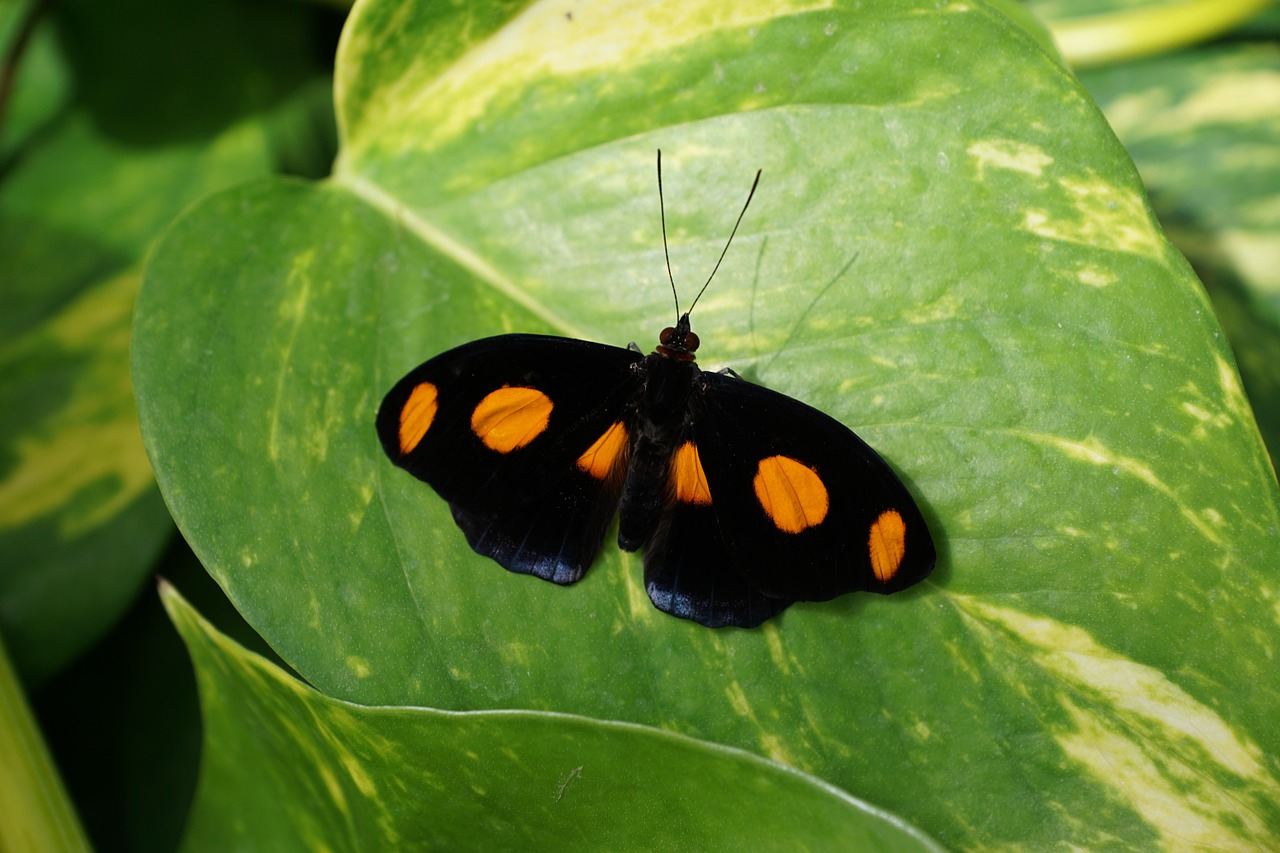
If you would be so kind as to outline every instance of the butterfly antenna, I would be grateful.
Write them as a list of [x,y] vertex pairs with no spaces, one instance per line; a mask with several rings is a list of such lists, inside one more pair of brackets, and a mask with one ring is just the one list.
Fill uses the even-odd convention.
[[755,192],[763,170],[758,170],[747,198],[722,253],[708,278],[690,306],[688,313],[692,312],[697,302],[705,291],[719,268],[737,231]]
[[660,212],[666,265],[675,303],[677,322],[680,315],[678,296],[672,273],[667,242],[667,235],[665,225],[665,209],[663,197],[661,161],[661,149],[657,150],[657,174],[660,199]]

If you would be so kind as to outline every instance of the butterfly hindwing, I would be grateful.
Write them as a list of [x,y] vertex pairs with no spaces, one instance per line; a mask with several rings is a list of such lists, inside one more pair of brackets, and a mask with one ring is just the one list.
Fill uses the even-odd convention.
[[482,339],[450,350],[414,369],[387,393],[377,417],[377,432],[390,459],[433,487],[447,502],[473,548],[509,569],[561,583],[577,581],[593,559],[616,510],[629,444],[624,415],[638,385],[634,366],[642,356],[629,350],[572,339],[520,334]]
[[754,588],[724,541],[715,512],[711,507],[676,503],[671,506],[663,523],[645,549],[644,561],[646,590],[655,607],[667,613],[711,627],[733,626],[746,628],[755,627],[788,607],[793,600],[768,597]]
[[665,493],[668,500],[657,528],[645,546],[644,561],[646,590],[655,607],[665,612],[712,627],[753,627],[785,609],[793,601],[767,596],[754,588],[735,554],[726,543],[696,447],[688,434],[678,441],[672,457]]
[[824,413],[790,397],[735,377],[714,373],[702,373],[703,393],[695,395],[692,430],[723,541],[733,560],[754,590],[771,598],[786,600],[826,600],[857,589],[888,593],[911,585],[931,573],[937,556],[929,531],[912,497],[886,463],[847,427]]

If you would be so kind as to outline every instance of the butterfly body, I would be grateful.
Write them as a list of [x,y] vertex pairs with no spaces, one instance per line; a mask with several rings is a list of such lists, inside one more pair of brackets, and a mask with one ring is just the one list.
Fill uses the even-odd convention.
[[444,496],[473,549],[509,569],[562,584],[578,581],[596,556],[616,513],[623,550],[644,549],[646,590],[657,608],[709,626],[754,626],[799,600],[825,600],[857,589],[888,593],[908,586],[931,572],[936,554],[927,528],[912,499],[888,466],[844,425],[803,403],[733,376],[700,371],[695,361],[696,340],[685,314],[652,353],[550,336],[505,335],[464,344],[421,365],[390,390],[378,414],[377,429],[388,457]]
[[623,550],[636,551],[651,539],[671,498],[668,484],[673,456],[682,439],[690,433],[691,398],[701,390],[700,382],[701,372],[694,362],[693,352],[685,346],[689,323],[687,314],[682,317],[676,328],[664,330],[665,342],[636,365],[641,387],[628,418],[633,439],[620,502],[619,545]]

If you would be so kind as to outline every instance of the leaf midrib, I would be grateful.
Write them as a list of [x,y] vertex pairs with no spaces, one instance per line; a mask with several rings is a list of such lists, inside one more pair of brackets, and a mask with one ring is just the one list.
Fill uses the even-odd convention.
[[480,255],[448,233],[436,227],[374,182],[362,176],[348,173],[339,173],[330,179],[333,184],[349,191],[355,196],[381,212],[399,227],[407,230],[420,239],[424,245],[430,246],[502,295],[568,336],[578,338],[591,338],[590,334],[574,325],[562,314],[552,310],[548,305],[534,298]]

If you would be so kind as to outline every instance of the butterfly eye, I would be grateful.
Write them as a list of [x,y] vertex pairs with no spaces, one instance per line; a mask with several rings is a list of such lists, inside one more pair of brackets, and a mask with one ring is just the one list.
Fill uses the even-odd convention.
[[684,341],[684,349],[689,352],[694,352],[699,348],[700,341],[699,337],[691,331],[686,333]]
[[666,327],[661,332],[659,338],[661,345],[671,345],[675,335],[675,329],[672,327]]

